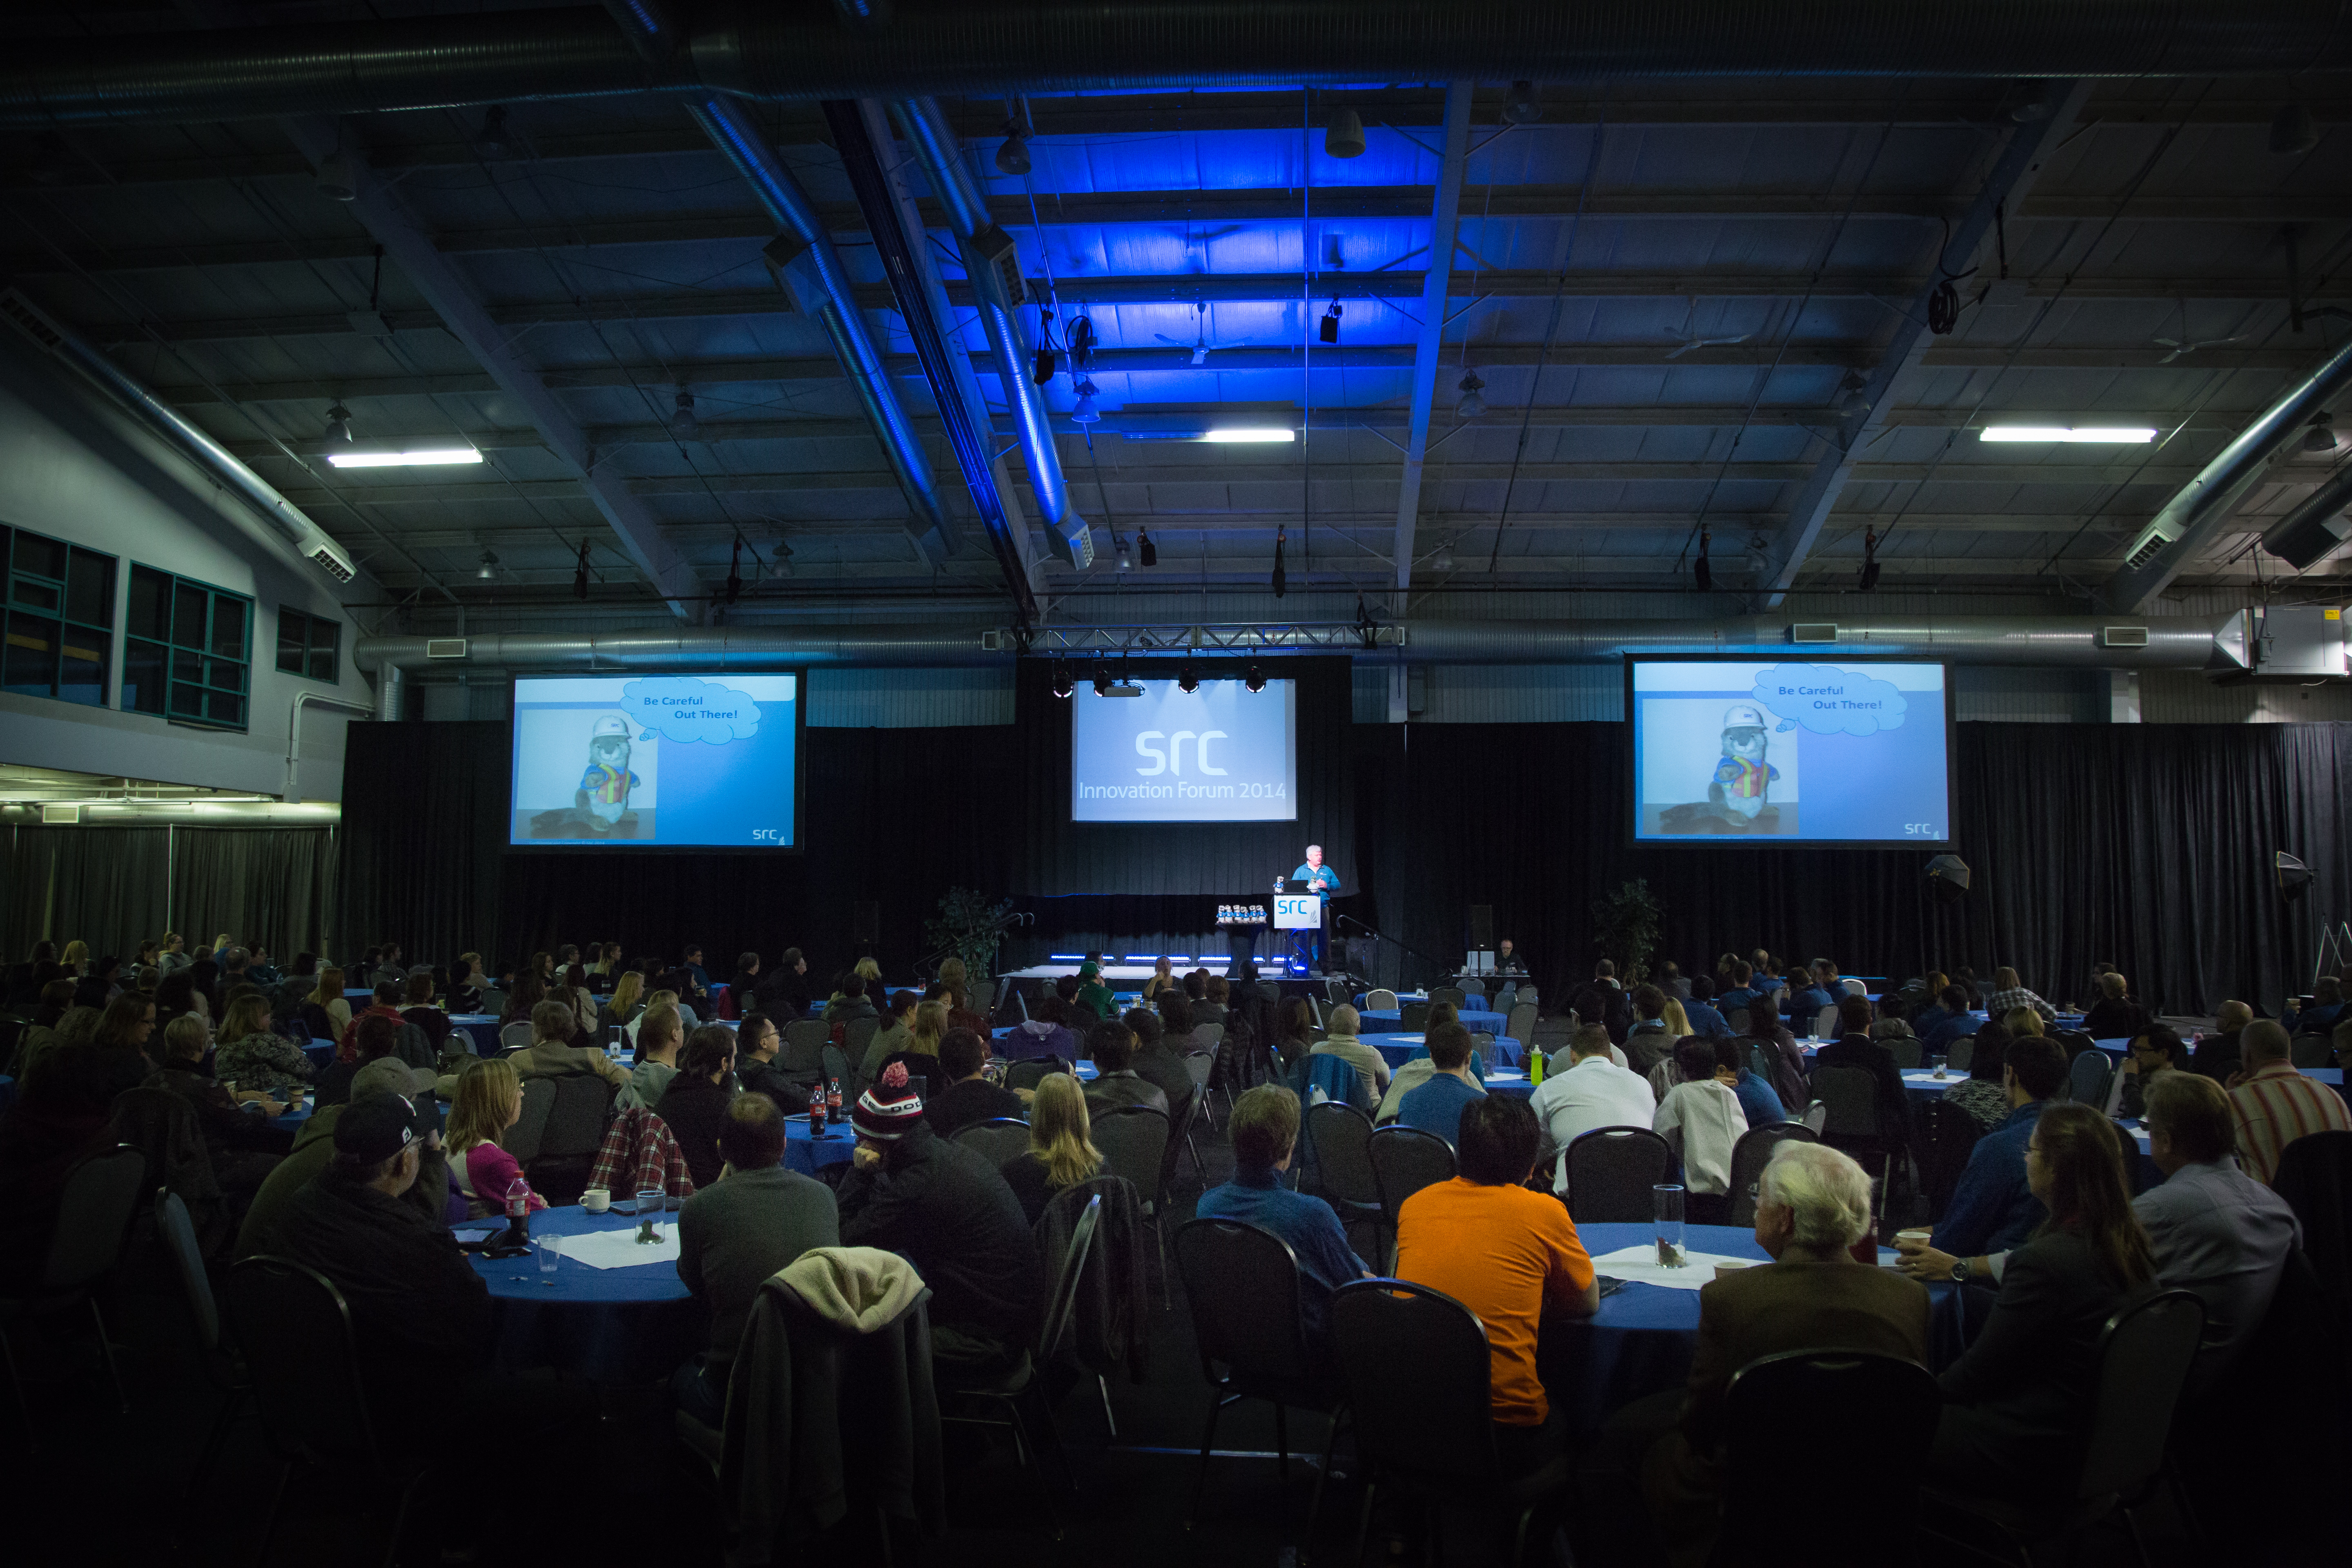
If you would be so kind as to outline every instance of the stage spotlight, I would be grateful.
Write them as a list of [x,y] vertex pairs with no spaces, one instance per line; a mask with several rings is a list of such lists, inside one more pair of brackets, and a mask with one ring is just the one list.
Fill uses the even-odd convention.
[[1266,679],[1259,664],[1253,660],[1245,668],[1244,683],[1247,689],[1254,693],[1262,692],[1266,683]]
[[1334,300],[1328,305],[1326,312],[1318,322],[1319,340],[1326,344],[1337,344],[1339,341],[1340,321],[1344,310]]
[[1180,668],[1178,682],[1181,690],[1188,694],[1195,692],[1200,683],[1195,666],[1192,658],[1187,657]]
[[1157,563],[1156,547],[1146,531],[1139,528],[1137,542],[1141,564],[1147,568],[1155,567]]
[[1065,661],[1057,658],[1052,662],[1052,689],[1055,696],[1061,699],[1068,699],[1073,693],[1075,684],[1068,667]]
[[1512,83],[1504,100],[1502,111],[1505,119],[1516,124],[1534,123],[1541,118],[1541,104],[1534,85],[1529,80],[1517,80]]
[[1272,592],[1276,598],[1284,597],[1286,593],[1286,573],[1285,567],[1285,549],[1286,542],[1286,529],[1278,526],[1275,559],[1271,579]]
[[1480,417],[1486,410],[1486,405],[1481,395],[1485,384],[1474,371],[1465,374],[1457,385],[1461,394],[1456,409],[1457,416],[1465,419]]
[[1093,689],[1098,697],[1107,697],[1113,681],[1098,654],[1092,682]]
[[479,555],[476,575],[479,580],[489,580],[495,578],[499,563],[499,558],[486,546]]
[[349,410],[338,402],[332,405],[328,412],[328,422],[322,439],[350,443],[353,440]]
[[1971,873],[1965,862],[1957,855],[1942,854],[1935,857],[1927,863],[1925,874],[1938,900],[1946,905],[1958,902],[1969,891]]
[[1099,421],[1100,416],[1095,402],[1098,388],[1088,379],[1079,381],[1075,389],[1076,396],[1070,416],[1075,424],[1090,425]]
[[2312,874],[2300,859],[2284,852],[2275,852],[2274,857],[2274,870],[2276,889],[2282,901],[2291,904],[2299,901],[2305,895],[2313,879]]
[[1337,112],[1327,129],[1325,149],[1327,155],[1336,159],[1352,159],[1361,155],[1366,150],[1365,133],[1360,117],[1354,110],[1344,108]]
[[1700,537],[1698,555],[1694,567],[1695,581],[1700,592],[1709,592],[1712,587],[1712,575],[1708,550],[1711,536],[1708,531],[1703,529]]
[[1879,579],[1880,568],[1874,555],[1877,541],[1874,529],[1865,527],[1865,558],[1860,572],[1858,585],[1860,590],[1865,592],[1874,590]]

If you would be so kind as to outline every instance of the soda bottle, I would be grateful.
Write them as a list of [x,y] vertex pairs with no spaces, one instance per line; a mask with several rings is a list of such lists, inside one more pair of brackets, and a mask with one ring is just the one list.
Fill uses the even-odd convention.
[[824,1136],[827,1110],[827,1097],[822,1086],[813,1088],[809,1103],[809,1115],[812,1135],[819,1137]]
[[826,1089],[826,1102],[829,1118],[836,1121],[840,1120],[843,1107],[843,1093],[838,1079],[829,1079]]
[[519,1177],[509,1185],[505,1197],[508,1230],[501,1242],[502,1246],[528,1246],[530,1232],[530,1188],[522,1178]]

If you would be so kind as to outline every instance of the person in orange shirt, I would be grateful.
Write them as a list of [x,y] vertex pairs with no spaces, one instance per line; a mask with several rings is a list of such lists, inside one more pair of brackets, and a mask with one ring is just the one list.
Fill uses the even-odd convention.
[[1594,1269],[1566,1208],[1557,1198],[1522,1185],[1533,1171],[1539,1141],[1537,1119],[1524,1097],[1496,1095],[1474,1100],[1462,1110],[1457,1140],[1458,1177],[1417,1192],[1399,1208],[1396,1277],[1442,1291],[1474,1310],[1486,1330],[1491,1348],[1490,1387],[1498,1457],[1507,1476],[1529,1475],[1565,1451],[1566,1421],[1547,1398],[1537,1371],[1538,1328],[1546,1305],[1575,1317],[1591,1317],[1600,1301]]

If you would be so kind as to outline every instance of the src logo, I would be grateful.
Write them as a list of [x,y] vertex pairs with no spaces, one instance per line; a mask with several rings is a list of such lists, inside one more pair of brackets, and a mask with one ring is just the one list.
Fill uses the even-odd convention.
[[780,844],[783,842],[783,830],[772,827],[754,828],[751,835],[753,842]]
[[[1170,735],[1157,730],[1141,731],[1135,738],[1135,751],[1151,761],[1152,766],[1135,769],[1139,776],[1152,777],[1164,772],[1183,773],[1183,745],[1186,741],[1195,741],[1195,760],[1198,772],[1204,775],[1223,776],[1227,771],[1210,763],[1209,742],[1228,738],[1225,731],[1214,730],[1199,732],[1181,731]],[[1165,740],[1168,745],[1165,754],[1154,743]]]

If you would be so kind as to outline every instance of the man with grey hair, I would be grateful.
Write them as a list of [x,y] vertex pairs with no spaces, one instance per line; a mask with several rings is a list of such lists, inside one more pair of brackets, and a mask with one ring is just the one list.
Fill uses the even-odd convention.
[[1690,1377],[1684,1394],[1654,1396],[1622,1411],[1610,1424],[1624,1438],[1646,1426],[1663,1431],[1641,1466],[1642,1489],[1670,1560],[1678,1564],[1706,1563],[1713,1550],[1721,1506],[1724,1396],[1735,1373],[1759,1357],[1792,1350],[1850,1349],[1926,1361],[1930,1298],[1919,1283],[1854,1259],[1849,1248],[1871,1229],[1870,1180],[1850,1156],[1825,1145],[1789,1140],[1778,1145],[1759,1182],[1754,1235],[1772,1262],[1721,1274],[1700,1290],[1701,1319]]
[[2247,1025],[2241,1035],[2243,1068],[2228,1085],[2235,1120],[2237,1151],[2246,1173],[2265,1184],[2273,1182],[2284,1147],[2299,1138],[2325,1131],[2352,1131],[2352,1112],[2336,1089],[2304,1076],[2292,1063],[2289,1032],[2278,1023],[2265,1018]]

